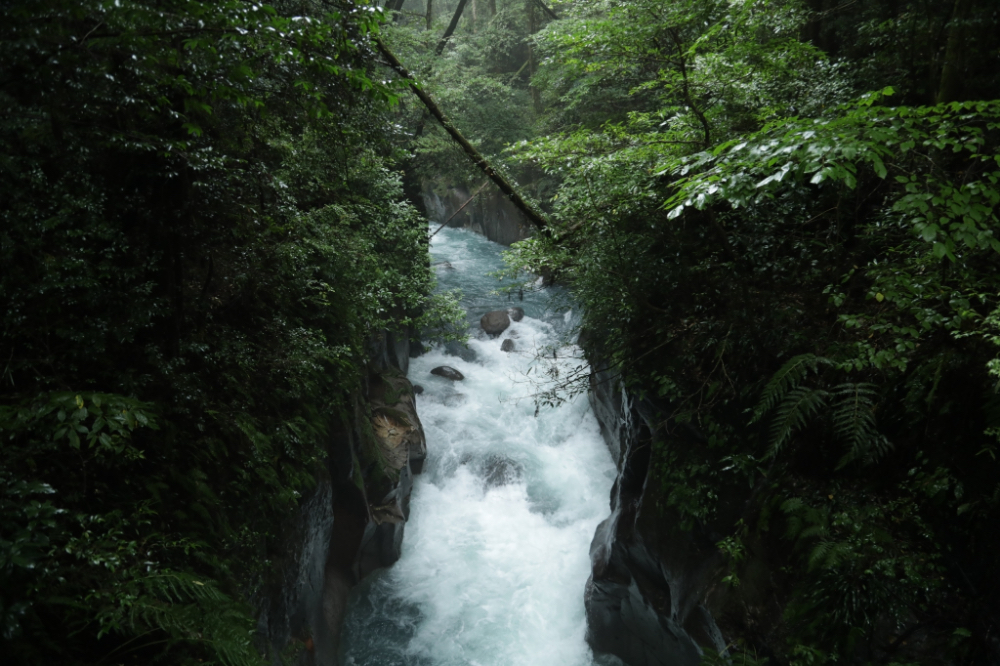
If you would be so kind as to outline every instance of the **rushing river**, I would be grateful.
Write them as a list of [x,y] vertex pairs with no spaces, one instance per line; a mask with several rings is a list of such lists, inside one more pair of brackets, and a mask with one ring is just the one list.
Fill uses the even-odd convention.
[[[556,408],[537,408],[530,395],[538,388],[527,380],[557,362],[563,372],[581,363],[579,350],[565,341],[572,327],[572,312],[560,306],[558,290],[544,290],[510,301],[491,293],[499,283],[486,274],[501,267],[500,246],[471,232],[445,228],[432,239],[431,251],[442,289],[461,288],[470,320],[471,339],[462,359],[438,347],[411,361],[409,379],[425,389],[416,401],[427,439],[428,455],[422,475],[416,477],[401,559],[391,568],[372,577],[356,590],[344,629],[343,664],[353,666],[586,666],[595,662],[585,641],[584,586],[589,574],[589,544],[599,522],[607,516],[615,468],[584,395]],[[512,305],[522,306],[527,315],[496,339],[485,337],[477,322],[482,313]],[[455,367],[466,377],[455,383],[429,373],[440,364]],[[505,339],[513,339],[517,349],[511,354],[500,350]]]

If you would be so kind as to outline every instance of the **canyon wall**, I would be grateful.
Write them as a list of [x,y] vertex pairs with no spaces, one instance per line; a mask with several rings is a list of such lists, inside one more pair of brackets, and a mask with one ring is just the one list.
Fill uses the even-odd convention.
[[458,210],[472,197],[476,190],[470,192],[462,186],[445,186],[424,181],[421,194],[426,216],[434,224],[440,225],[451,218],[447,226],[470,229],[501,245],[508,245],[531,236],[533,228],[520,211],[491,183],[487,184],[464,209]]
[[344,414],[344,429],[330,438],[327,458],[317,474],[317,485],[300,503],[298,514],[290,516],[280,542],[285,546],[274,560],[271,581],[253,600],[259,611],[257,631],[258,646],[278,666],[285,660],[305,666],[335,666],[341,629],[350,589],[371,572],[394,563],[399,558],[414,474],[420,473],[426,453],[424,434],[416,411],[412,385],[406,378],[411,347],[409,331],[385,332],[371,342],[367,381],[353,401],[353,413]]

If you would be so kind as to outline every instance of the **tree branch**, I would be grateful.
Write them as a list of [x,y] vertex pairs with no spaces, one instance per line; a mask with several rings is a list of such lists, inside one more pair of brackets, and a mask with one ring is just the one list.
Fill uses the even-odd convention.
[[467,2],[467,0],[459,0],[457,7],[449,25],[438,44],[435,51],[436,55],[440,56],[445,48],[447,42],[455,30]]
[[389,66],[401,76],[409,81],[410,90],[420,99],[431,114],[435,116],[445,130],[481,171],[495,183],[498,187],[535,227],[543,231],[547,231],[548,223],[544,216],[525,201],[507,179],[497,172],[489,160],[476,150],[452,123],[429,95],[421,89],[412,76],[378,36],[375,36],[375,43],[379,51],[385,58]]
[[471,195],[471,197],[449,216],[428,238],[432,238],[463,210],[473,201],[487,184],[488,184],[489,180],[483,182],[481,186]]
[[704,146],[706,150],[711,146],[711,137],[709,121],[701,109],[695,104],[691,94],[686,57],[681,40],[676,31],[671,29],[667,32],[675,42],[679,59],[678,66],[682,76],[683,86],[683,92],[686,103],[699,120],[702,126],[704,134]]
[[551,18],[554,20],[558,20],[559,18],[554,12],[554,11],[544,4],[543,0],[535,0],[536,4]]

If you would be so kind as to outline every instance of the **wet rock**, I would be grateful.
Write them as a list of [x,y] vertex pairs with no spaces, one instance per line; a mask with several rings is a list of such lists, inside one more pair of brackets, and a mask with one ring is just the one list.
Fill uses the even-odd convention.
[[523,308],[519,307],[510,307],[506,309],[511,321],[518,322],[522,320],[524,316],[524,312]]
[[504,340],[501,346],[501,351],[506,352],[511,352],[515,351],[515,344],[513,340],[509,339]]
[[510,326],[511,319],[506,310],[498,310],[486,313],[481,319],[480,323],[482,330],[492,337],[495,337],[499,335]]
[[502,486],[517,482],[521,477],[523,473],[523,467],[515,461],[502,455],[495,454],[488,457],[483,463],[482,470],[482,474],[487,488]]
[[452,381],[459,381],[464,380],[464,375],[459,371],[449,366],[440,366],[430,370],[431,374],[443,377]]
[[454,341],[450,341],[445,344],[445,352],[446,354],[458,357],[467,362],[471,362],[475,361],[477,357],[475,351],[460,342]]
[[454,269],[453,265],[449,262],[445,261],[438,264],[435,267],[447,270],[454,270]]
[[346,613],[350,590],[360,579],[376,569],[389,566],[399,558],[412,485],[412,475],[420,472],[427,453],[424,433],[416,412],[414,394],[419,391],[404,377],[415,332],[409,329],[374,336],[369,346],[372,369],[363,392],[353,395],[356,407],[352,421],[326,438],[325,464],[318,465],[316,486],[302,497],[298,510],[290,515],[277,542],[282,545],[275,558],[269,584],[252,599],[258,613],[256,642],[276,656],[287,652],[291,646],[306,647],[309,664],[337,664],[342,624]]
[[[661,406],[630,396],[609,374],[598,371],[591,378],[590,401],[619,472],[611,493],[611,515],[597,527],[590,549],[592,572],[585,589],[584,600],[588,626],[587,640],[596,653],[612,654],[631,666],[698,666],[703,648],[724,651],[726,643],[705,604],[713,573],[720,570],[720,556],[707,533],[686,532],[676,527],[680,521],[648,508],[643,495],[649,487],[659,488],[661,483],[651,462],[650,449],[640,443],[657,439],[664,420]],[[671,439],[675,446],[699,446],[697,439],[677,429]]]
[[465,188],[453,186],[440,178],[435,181],[425,179],[421,184],[421,195],[428,217],[435,220],[451,220],[447,226],[454,228],[463,227],[482,235],[495,242],[508,246],[514,242],[530,237],[534,232],[534,227],[500,190],[491,185],[477,196],[477,205],[460,210],[473,194]]
[[415,384],[414,386],[413,384],[413,391],[415,395],[418,395],[423,393],[424,392],[424,388],[420,385],[419,384]]

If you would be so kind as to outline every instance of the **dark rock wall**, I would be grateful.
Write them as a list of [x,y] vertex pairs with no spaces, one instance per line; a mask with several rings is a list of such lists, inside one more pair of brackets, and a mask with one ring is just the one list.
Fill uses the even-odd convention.
[[[712,539],[700,529],[686,532],[678,529],[668,513],[655,505],[656,471],[651,464],[652,441],[666,438],[660,409],[649,401],[636,401],[623,390],[611,373],[599,371],[592,374],[590,400],[619,472],[611,493],[611,516],[597,528],[591,547],[592,573],[585,589],[585,603],[588,621],[588,639],[595,652],[615,654],[629,666],[694,666],[700,662],[703,646],[720,652],[726,647],[715,622],[703,603],[723,563]],[[690,444],[694,434],[673,434],[666,445],[681,446]]]
[[420,473],[427,449],[416,409],[412,387],[406,376],[410,349],[409,334],[389,332],[372,341],[368,380],[362,394],[355,396],[354,408],[342,432],[330,437],[328,456],[315,488],[301,501],[298,513],[289,517],[283,539],[284,551],[274,563],[271,582],[254,601],[259,611],[257,632],[259,644],[275,666],[287,661],[305,666],[336,666],[340,632],[350,590],[369,573],[392,564],[399,558],[414,473]]
[[[531,236],[532,226],[518,209],[493,184],[488,184],[476,197],[473,201],[450,220],[449,226],[470,229],[497,243],[508,245]],[[434,188],[431,183],[424,182],[422,192],[425,214],[432,223],[443,224],[474,194],[462,187]]]

